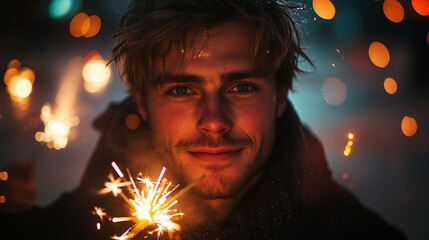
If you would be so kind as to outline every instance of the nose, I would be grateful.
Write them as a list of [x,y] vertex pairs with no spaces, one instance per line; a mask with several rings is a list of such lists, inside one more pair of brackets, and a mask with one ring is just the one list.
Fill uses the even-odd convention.
[[211,135],[216,135],[223,134],[229,132],[232,128],[233,124],[229,116],[230,114],[230,110],[226,99],[224,99],[220,96],[205,96],[201,101],[200,106],[201,108],[199,121],[197,123],[197,127],[200,132],[204,134]]

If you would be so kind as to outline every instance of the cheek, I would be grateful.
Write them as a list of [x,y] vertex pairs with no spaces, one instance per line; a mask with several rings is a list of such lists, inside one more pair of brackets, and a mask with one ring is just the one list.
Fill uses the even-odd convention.
[[261,102],[258,102],[244,106],[239,106],[234,110],[236,119],[235,127],[246,134],[254,141],[256,145],[263,144],[267,139],[271,139],[274,135],[276,118],[275,108],[275,104],[270,101],[265,101]]
[[149,113],[152,129],[156,134],[160,134],[164,138],[173,139],[177,136],[183,135],[184,132],[191,129],[192,118],[192,114],[189,108],[181,108],[177,106],[168,105],[161,102],[158,104],[153,104],[150,108]]

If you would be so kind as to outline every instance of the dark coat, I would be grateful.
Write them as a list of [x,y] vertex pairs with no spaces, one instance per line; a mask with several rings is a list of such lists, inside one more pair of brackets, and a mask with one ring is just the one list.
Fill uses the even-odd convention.
[[[323,149],[319,141],[307,130],[302,126],[290,103],[284,115],[278,120],[276,142],[272,155],[266,164],[264,174],[261,181],[250,189],[223,223],[216,223],[202,213],[199,203],[187,198],[181,206],[185,215],[180,223],[184,232],[180,234],[183,239],[376,239],[405,239],[404,235],[366,208],[352,195],[332,180]],[[125,125],[125,118],[132,113],[137,113],[135,102],[130,97],[121,103],[111,105],[107,111],[95,121],[95,126],[102,134],[98,144],[90,160],[78,190],[66,194],[45,209],[35,208],[22,214],[10,216],[6,215],[0,216],[1,239],[32,239],[36,238],[51,239],[109,239],[113,234],[121,235],[130,224],[113,224],[107,221],[102,222],[102,231],[96,231],[95,223],[100,222],[98,217],[91,214],[95,206],[102,206],[117,215],[121,215],[122,209],[119,202],[110,196],[102,196],[97,193],[103,186],[111,169],[110,162],[115,160],[122,168],[139,169],[154,180],[164,164],[152,150],[149,130],[143,121],[137,130],[129,130]],[[167,171],[167,178],[174,179],[174,167]],[[153,236],[141,234],[136,239],[147,237]]]

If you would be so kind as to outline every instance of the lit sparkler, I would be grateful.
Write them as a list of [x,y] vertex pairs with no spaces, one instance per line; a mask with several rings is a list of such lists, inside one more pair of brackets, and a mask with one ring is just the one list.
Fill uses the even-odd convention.
[[[132,208],[130,216],[118,217],[107,217],[107,213],[103,212],[103,209],[96,207],[93,213],[101,218],[106,217],[113,223],[131,221],[135,224],[132,226],[120,236],[113,235],[111,239],[130,239],[134,237],[149,226],[155,226],[155,230],[147,232],[150,234],[156,234],[158,238],[167,231],[171,240],[177,232],[181,231],[181,226],[173,221],[184,215],[175,208],[178,202],[177,198],[187,191],[197,183],[204,179],[204,175],[173,196],[173,192],[179,185],[173,187],[171,182],[167,182],[164,175],[167,168],[163,167],[157,181],[153,182],[148,178],[137,177],[135,181],[128,170],[129,180],[125,179],[123,174],[115,162],[112,162],[112,166],[120,177],[115,179],[111,173],[109,176],[110,182],[105,182],[105,188],[98,193],[103,194],[112,192],[115,197],[119,195]],[[127,187],[129,191],[122,191],[121,187]]]

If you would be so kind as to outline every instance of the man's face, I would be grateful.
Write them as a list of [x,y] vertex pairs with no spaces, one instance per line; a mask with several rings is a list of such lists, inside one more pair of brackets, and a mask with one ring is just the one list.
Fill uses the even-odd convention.
[[[277,97],[276,84],[272,73],[256,70],[252,58],[253,44],[249,33],[244,25],[237,23],[227,23],[210,31],[208,39],[203,33],[196,33],[187,37],[187,44],[183,49],[174,45],[165,59],[165,82],[148,88],[139,99],[139,109],[143,117],[151,123],[156,148],[164,154],[170,166],[174,166],[183,183],[188,184],[205,174],[206,178],[194,188],[204,199],[230,198],[242,191],[261,170],[264,163],[271,153],[274,141],[276,120],[282,113],[285,107],[285,98],[279,103]],[[163,70],[161,58],[159,58],[157,71],[160,76]],[[188,45],[193,39],[193,46]],[[181,61],[185,53],[183,65]]]

